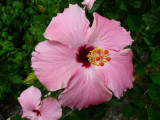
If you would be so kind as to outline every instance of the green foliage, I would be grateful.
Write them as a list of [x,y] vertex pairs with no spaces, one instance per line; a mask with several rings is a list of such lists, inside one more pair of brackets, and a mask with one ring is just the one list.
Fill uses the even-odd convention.
[[14,120],[28,120],[25,118],[21,118],[21,115],[16,115],[16,116]]
[[119,105],[117,104],[122,104],[122,101],[118,100],[117,98],[113,97],[110,101],[106,102],[106,105],[110,106]]
[[[133,54],[134,76],[135,79],[133,85],[133,89],[129,90],[124,93],[124,97],[120,100],[114,97],[108,102],[95,106],[91,106],[80,111],[76,109],[72,111],[71,109],[67,108],[63,108],[63,120],[101,120],[104,116],[109,108],[118,105],[124,106],[123,110],[120,112],[128,119],[135,116],[139,120],[160,120],[160,91],[159,93],[160,85],[160,0],[97,0],[91,10],[86,10],[86,15],[89,20],[92,24],[93,18],[93,13],[96,12],[105,17],[116,20],[121,22],[121,26],[130,31],[132,37],[134,41],[132,45],[128,47],[132,49]],[[70,3],[77,4],[82,7],[81,2],[84,0],[33,0],[29,1],[21,0],[7,0],[0,2],[0,46],[0,101],[5,101],[9,96],[17,99],[21,92],[29,86],[33,85],[41,89],[43,95],[49,94],[48,93],[47,89],[43,87],[34,74],[31,68],[31,54],[35,47],[37,43],[45,40],[43,34],[46,28],[52,19],[52,17],[56,17],[57,13],[63,12],[64,8],[67,8]],[[51,92],[51,96],[57,98],[61,91]],[[22,120],[21,115],[17,115],[14,120]]]
[[6,14],[7,13],[3,13],[1,18],[4,24],[6,24],[8,27],[10,25],[12,18],[11,16]]
[[36,80],[38,80],[34,73],[30,73],[26,79],[24,80],[24,84],[32,84],[36,82]]
[[153,82],[156,84],[160,85],[160,73],[151,73],[150,76]]
[[134,15],[128,15],[127,18],[128,25],[130,30],[135,31],[133,32],[139,33],[140,31],[141,24],[141,20],[138,16]]
[[91,10],[89,10],[89,13],[93,13],[94,12],[99,8],[103,1],[104,0],[96,0],[96,1],[93,6]]
[[137,108],[137,107],[130,103],[127,103],[123,109],[122,113],[123,113],[124,116],[128,118],[134,116],[132,115],[136,115],[138,113]]
[[154,63],[155,62],[160,63],[160,46],[159,46],[157,47],[153,50],[153,51],[151,55],[151,57]]
[[151,99],[155,100],[160,103],[160,95],[159,97],[160,91],[159,90],[160,86],[155,84],[152,84],[149,89],[149,95],[151,98]]
[[91,120],[89,119],[94,120],[99,120],[105,115],[106,107],[104,107],[104,104],[101,104],[97,106],[91,106],[86,109],[87,108],[85,108],[80,111],[76,109],[72,110],[68,109],[66,109],[66,112],[70,113],[70,114],[66,116],[62,116],[62,119],[67,120]]
[[158,111],[150,107],[146,110],[148,111],[149,120],[159,120],[160,118],[160,113],[159,115],[160,111]]

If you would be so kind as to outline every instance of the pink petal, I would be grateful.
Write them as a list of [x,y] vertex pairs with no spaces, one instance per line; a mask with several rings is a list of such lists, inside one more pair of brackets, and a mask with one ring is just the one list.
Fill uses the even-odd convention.
[[91,9],[93,5],[96,0],[84,0],[82,3],[83,6],[86,7],[88,7],[86,8],[90,10]]
[[41,98],[41,94],[40,90],[32,86],[30,87],[21,93],[20,97],[18,98],[18,102],[19,101],[21,105],[23,110],[23,114],[22,117],[26,117],[30,119],[34,116],[34,112],[33,114],[32,110],[37,109],[38,105],[40,104]]
[[61,93],[59,97],[59,101],[62,105],[63,106],[67,106],[72,107],[70,108],[76,107],[80,110],[81,109],[84,107],[86,108],[90,105],[95,105],[100,103],[105,102],[110,100],[112,96],[112,93],[107,89],[103,83],[103,82],[99,77],[95,70],[94,70],[93,67],[87,69],[85,68],[81,68],[77,70],[71,79],[71,80],[67,88]]
[[31,62],[32,60],[32,66],[35,72],[35,74],[43,85],[49,90],[51,91],[55,91],[59,89],[65,88],[68,84],[68,82],[73,74],[77,68],[77,67],[81,65],[76,62],[76,54],[73,50],[73,49],[65,45],[60,44],[52,41],[45,41],[38,44],[35,49],[35,52],[32,53],[32,57]]
[[50,98],[45,98],[42,102],[39,108],[40,114],[41,112],[41,118],[42,116],[43,120],[56,120],[60,118],[62,114],[62,111],[61,106],[56,99]]
[[88,46],[93,46],[109,50],[120,50],[127,46],[132,44],[133,41],[130,35],[130,32],[127,32],[124,28],[120,26],[120,22],[114,21],[115,20],[110,20],[104,17],[103,17],[96,13],[94,13],[94,21],[91,29],[92,33],[91,38],[89,42]]
[[63,13],[58,14],[57,17],[54,17],[49,25],[46,30],[44,34],[45,38],[47,38],[47,39],[60,42],[64,44],[70,45],[76,50],[81,46],[82,46],[88,42],[89,38],[89,22],[85,15],[85,11],[76,4],[77,5],[72,5],[70,4],[68,9],[65,9]]
[[125,49],[118,52],[114,52],[112,51],[109,56],[110,58],[111,56],[111,61],[105,64],[106,65],[102,67],[98,67],[97,65],[96,69],[98,73],[101,77],[101,79],[105,80],[105,83],[108,88],[111,89],[116,97],[119,98],[123,96],[123,91],[125,91],[128,89],[126,88],[131,88],[133,87],[132,83],[134,79],[133,78],[133,72],[132,55],[132,51],[129,49]]

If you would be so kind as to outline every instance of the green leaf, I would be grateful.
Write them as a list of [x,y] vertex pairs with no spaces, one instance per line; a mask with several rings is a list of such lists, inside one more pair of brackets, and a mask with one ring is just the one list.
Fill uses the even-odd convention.
[[[138,57],[142,56],[142,55],[144,51],[144,46],[136,43],[137,44],[133,44],[132,46],[136,53],[137,53]],[[140,39],[137,39],[137,43],[139,40]]]
[[22,115],[17,114],[14,120],[28,120],[26,118],[22,118]]
[[39,24],[44,24],[45,25],[47,21],[48,18],[47,15],[34,15],[31,20],[32,24],[41,23]]
[[160,89],[159,91],[160,87],[160,86],[156,84],[152,84],[149,88],[149,95],[152,100],[157,100],[155,101],[160,102]]
[[12,7],[18,9],[23,9],[24,6],[22,5],[24,4],[18,1],[14,1]]
[[145,105],[143,101],[138,99],[136,99],[131,102],[136,105],[136,106],[140,108],[144,108]]
[[152,11],[148,13],[147,13],[142,16],[142,21],[143,19],[146,23],[147,24],[150,26],[153,26],[159,22],[160,22],[160,16],[159,18],[160,12],[156,11]]
[[119,8],[125,11],[127,11],[127,7],[124,1],[119,1],[120,3],[119,4]]
[[46,1],[48,2],[48,7],[47,11],[49,12],[50,19],[56,15],[54,15],[55,13],[54,12],[57,8],[58,10],[56,2],[58,1],[55,0],[50,0]]
[[117,105],[123,103],[121,101],[114,97],[109,101],[105,103],[110,106]]
[[152,34],[156,33],[156,32],[160,31],[160,16],[159,18],[160,12],[156,11],[152,11],[150,12],[149,12],[145,14],[142,16],[142,20],[144,20],[149,27]]
[[159,85],[160,85],[160,73],[151,73],[150,76],[153,82]]
[[81,3],[84,1],[82,0],[75,0],[78,5],[81,6],[83,5]]
[[2,99],[7,90],[5,89],[7,89],[6,86],[7,83],[5,79],[4,80],[4,75],[1,74],[0,77],[0,99]]
[[157,9],[159,6],[160,8],[159,4],[160,6],[160,1],[158,0],[151,0],[151,3],[152,9]]
[[136,9],[141,7],[142,5],[142,1],[140,0],[132,0],[134,1],[130,1],[129,3],[132,7],[136,8]]
[[145,74],[145,64],[140,64],[136,65],[136,73],[141,74]]
[[2,32],[1,35],[4,39],[5,38],[8,36],[7,32]]
[[152,60],[155,62],[160,63],[160,46],[158,47],[156,47],[153,51],[151,55]]
[[76,1],[74,0],[68,0],[70,4],[76,4]]
[[147,109],[148,113],[149,120],[160,120],[160,111],[158,111],[150,107]]
[[45,39],[43,35],[44,31],[45,33],[46,26],[42,24],[40,24],[39,22],[34,25],[36,26],[31,27],[30,30],[36,37],[39,43],[40,42],[45,40]]
[[11,16],[6,14],[7,13],[3,13],[1,18],[2,18],[3,23],[7,25],[8,26],[9,26],[12,20],[12,17]]
[[127,118],[131,117],[137,114],[138,113],[137,108],[136,106],[130,103],[129,103],[125,104],[125,105],[123,109],[122,114]]
[[92,13],[96,11],[100,6],[103,1],[104,0],[96,0],[96,1],[93,6],[91,10],[89,10],[89,13]]
[[68,116],[63,119],[65,120],[82,120],[78,117],[80,116]]
[[146,109],[140,109],[138,113],[138,120],[148,120],[147,113]]
[[4,56],[0,58],[0,72],[5,72],[7,70],[8,60],[7,62],[8,57]]
[[11,83],[17,84],[22,83],[22,77],[15,73],[12,73],[10,74],[6,77]]
[[43,35],[44,31],[45,33],[46,26],[42,24],[36,24],[35,28],[36,26],[36,35],[39,43],[40,42],[45,40],[45,39]]
[[127,20],[130,30],[132,30],[137,33],[139,33],[141,25],[141,20],[138,16],[134,15],[128,15]]
[[26,79],[24,81],[25,84],[31,84],[36,83],[34,82],[38,79],[37,78],[34,73],[30,73]]
[[2,28],[2,24],[3,25],[1,21],[0,22],[0,29]]
[[153,34],[159,31],[160,31],[160,22],[156,23],[151,29],[151,33]]
[[45,1],[47,0],[35,0],[35,1],[37,5],[41,5],[45,7],[48,1],[49,0]]
[[135,83],[133,83],[133,90],[134,88],[139,95],[143,95],[144,93],[144,89],[143,91],[142,87]]
[[112,11],[114,12],[107,12],[108,17],[111,19],[118,20],[120,16],[120,14],[116,12]]

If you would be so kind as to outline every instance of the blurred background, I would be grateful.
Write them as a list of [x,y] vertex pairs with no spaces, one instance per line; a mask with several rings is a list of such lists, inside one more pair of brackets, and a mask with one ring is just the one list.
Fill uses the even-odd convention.
[[[91,10],[86,10],[86,15],[92,24],[93,18],[93,12],[97,12],[101,15],[113,20],[121,21],[121,25],[128,31],[131,31],[131,35],[134,41],[131,47],[133,53],[134,75],[135,80],[133,84],[133,89],[124,92],[124,96],[120,100],[114,97],[109,102],[94,106],[90,106],[89,108],[78,111],[77,109],[63,108],[63,115],[61,119],[66,120],[160,120],[160,0],[97,0]],[[26,120],[21,118],[22,111],[17,99],[22,91],[32,85],[38,88],[42,91],[43,96],[48,95],[48,91],[43,87],[34,74],[34,72],[31,67],[31,54],[37,43],[45,40],[43,33],[53,17],[57,15],[58,12],[63,12],[64,8],[67,8],[70,3],[73,4],[78,3],[82,8],[81,4],[82,0],[4,0],[0,0],[0,120]],[[60,91],[50,93],[49,95],[57,98]]]

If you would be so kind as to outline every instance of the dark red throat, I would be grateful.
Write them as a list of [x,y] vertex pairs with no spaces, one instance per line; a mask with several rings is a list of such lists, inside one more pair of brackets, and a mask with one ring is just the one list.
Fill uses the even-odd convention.
[[92,65],[91,64],[88,60],[87,54],[88,56],[89,52],[93,50],[95,48],[93,46],[86,48],[86,45],[80,47],[79,48],[76,58],[77,62],[84,64],[81,66],[88,68]]
[[36,113],[37,116],[41,116],[41,115],[40,111],[36,110],[31,111],[35,113]]

